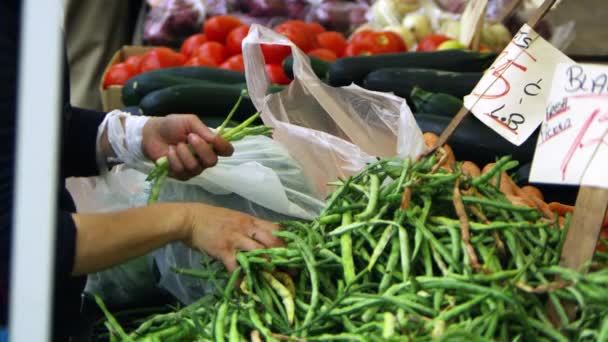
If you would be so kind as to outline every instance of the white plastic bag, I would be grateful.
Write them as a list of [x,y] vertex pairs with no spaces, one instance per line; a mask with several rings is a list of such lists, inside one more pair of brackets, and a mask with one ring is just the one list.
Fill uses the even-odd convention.
[[[253,24],[243,42],[243,52],[248,90],[255,107],[261,112],[264,123],[274,128],[273,138],[285,146],[291,156],[301,164],[308,179],[313,180],[317,190],[325,196],[329,191],[328,182],[356,173],[377,156],[418,156],[423,150],[422,134],[405,100],[392,94],[369,91],[355,85],[337,88],[326,85],[313,72],[308,57],[285,37],[267,28]],[[266,91],[270,83],[264,68],[264,60],[259,44],[287,45],[291,47],[294,60],[293,66],[294,80],[286,89],[278,93],[267,95]]]

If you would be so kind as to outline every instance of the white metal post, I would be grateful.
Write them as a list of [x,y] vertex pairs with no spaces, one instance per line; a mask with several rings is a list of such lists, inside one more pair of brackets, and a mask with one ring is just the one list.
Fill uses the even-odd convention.
[[60,0],[49,0],[41,1],[27,0],[22,2],[22,19],[18,84],[16,160],[12,257],[10,285],[9,337],[11,341],[48,341],[50,337],[50,322],[54,258],[56,203],[57,195],[56,191],[60,117],[61,61]]

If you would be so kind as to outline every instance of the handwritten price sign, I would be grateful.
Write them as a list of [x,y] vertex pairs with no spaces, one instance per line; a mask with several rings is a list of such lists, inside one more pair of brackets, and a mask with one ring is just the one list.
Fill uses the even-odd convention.
[[569,63],[557,65],[553,83],[545,111],[530,175],[530,182],[595,186],[608,188],[608,107],[608,67]]
[[525,142],[543,120],[543,115],[553,76],[555,66],[560,63],[573,63],[570,59],[542,38],[529,25],[524,25],[519,31],[486,72],[471,94],[464,98],[464,104],[475,116],[510,142],[518,146]]

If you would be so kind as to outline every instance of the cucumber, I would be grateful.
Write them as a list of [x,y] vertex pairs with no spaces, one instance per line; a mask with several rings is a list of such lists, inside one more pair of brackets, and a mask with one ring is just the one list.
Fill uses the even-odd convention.
[[157,90],[180,84],[199,84],[203,82],[225,83],[226,84],[245,83],[245,77],[243,73],[211,67],[193,67],[177,67],[154,70],[138,75],[128,80],[122,89],[122,99],[125,106],[134,106],[138,105],[142,98],[151,92]]
[[482,77],[482,73],[462,73],[441,71],[429,69],[395,68],[386,68],[373,71],[367,75],[363,82],[363,87],[370,90],[392,92],[396,95],[404,98],[411,103],[410,95],[415,85],[428,91],[448,94],[460,98],[470,93]]
[[[231,84],[202,83],[198,84],[187,84],[177,85],[151,92],[142,99],[139,106],[144,115],[155,116],[162,116],[173,113],[185,113],[194,114],[202,118],[224,116],[228,114],[238,99],[243,89],[247,89],[246,84]],[[249,97],[245,97],[236,111],[234,115],[234,121],[243,121],[257,111]],[[269,90],[271,92],[276,92],[285,88],[281,86],[272,85]]]
[[[328,74],[331,63],[315,57],[308,56],[310,60],[311,66],[314,72],[321,80],[326,81],[328,77]],[[291,55],[284,59],[282,66],[285,73],[290,79],[294,79],[293,72],[293,56]]]
[[[505,155],[510,155],[516,160],[523,164],[531,161],[534,153],[538,134],[538,130],[523,144],[519,147],[510,143],[480,121],[470,113],[457,128],[447,143],[453,149],[457,160],[462,161],[470,160],[483,167],[487,163],[494,162],[499,158]],[[440,135],[448,125],[452,118],[433,114],[428,114],[416,113],[414,116],[419,126],[423,132],[431,132]]]
[[440,50],[442,51],[422,52],[413,52],[367,56],[346,57],[336,60],[330,65],[329,72],[329,84],[333,86],[345,86],[353,83],[360,84],[369,73],[380,68],[425,68],[448,71],[465,72],[482,72],[490,66],[498,55],[494,53],[482,53],[465,50]]
[[[204,84],[182,84],[154,91],[146,95],[141,101],[139,106],[144,115],[155,116],[162,116],[173,113],[185,113],[194,114],[202,118],[213,116],[223,116],[227,115],[240,96],[242,89],[246,89],[246,85]],[[244,98],[234,115],[234,120],[243,120],[257,111],[250,99]]]
[[438,115],[452,117],[456,115],[463,105],[463,101],[458,98],[451,95],[440,93],[432,93],[418,87],[414,87],[410,95],[412,103],[415,108],[415,112],[428,113],[434,113]]

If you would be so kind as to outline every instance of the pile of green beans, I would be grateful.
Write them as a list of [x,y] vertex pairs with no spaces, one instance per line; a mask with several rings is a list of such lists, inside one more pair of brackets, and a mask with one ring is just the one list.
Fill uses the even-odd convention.
[[[477,178],[463,175],[457,162],[452,173],[437,167],[438,155],[431,155],[416,161],[386,158],[369,165],[358,175],[333,183],[336,187],[319,217],[312,222],[282,222],[284,229],[276,233],[287,246],[238,253],[239,268],[232,274],[191,270],[175,270],[185,276],[196,276],[214,281],[217,292],[181,310],[152,317],[127,334],[106,310],[110,334],[119,340],[156,341],[410,341],[608,341],[608,255],[599,251],[585,270],[577,271],[557,267],[570,219],[561,230],[556,219],[544,218],[536,208],[513,206],[491,181],[518,164],[506,156],[497,161],[493,169]],[[574,303],[576,319],[568,320],[568,303]]]

